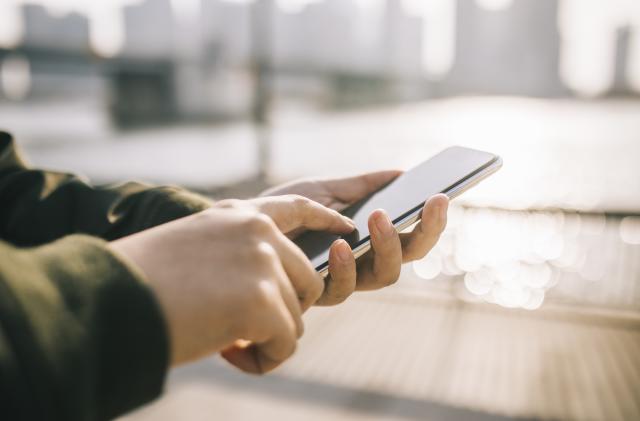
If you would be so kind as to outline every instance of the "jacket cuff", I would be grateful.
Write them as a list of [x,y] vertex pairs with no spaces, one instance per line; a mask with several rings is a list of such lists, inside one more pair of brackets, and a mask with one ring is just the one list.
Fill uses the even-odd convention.
[[114,203],[108,213],[109,222],[113,225],[104,237],[108,240],[113,240],[145,230],[207,209],[212,206],[213,201],[205,197],[180,188],[171,186],[149,187],[139,183],[127,183],[116,188],[123,197]]

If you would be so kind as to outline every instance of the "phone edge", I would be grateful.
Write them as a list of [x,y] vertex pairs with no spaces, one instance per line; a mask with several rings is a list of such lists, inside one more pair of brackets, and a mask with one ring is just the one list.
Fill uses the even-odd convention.
[[[446,190],[440,193],[445,194],[452,200],[476,185],[498,171],[502,166],[503,162],[501,157],[496,155],[495,160],[486,167],[475,174],[449,190]],[[421,212],[421,208],[394,224],[396,231],[401,232],[417,222],[420,218]],[[355,248],[352,252],[356,260],[370,250],[372,242],[368,241]],[[317,272],[324,278],[328,277],[328,265]]]

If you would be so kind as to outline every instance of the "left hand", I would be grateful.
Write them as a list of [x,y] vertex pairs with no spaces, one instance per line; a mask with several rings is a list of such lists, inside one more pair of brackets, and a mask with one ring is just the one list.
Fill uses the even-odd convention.
[[[430,251],[437,242],[446,225],[448,202],[447,195],[439,194],[428,199],[422,211],[421,219],[410,233],[397,233],[387,213],[379,208],[370,215],[368,224],[371,237],[372,249],[358,260],[357,266],[350,247],[347,242],[341,239],[335,241],[331,247],[329,261],[329,275],[324,292],[316,304],[321,305],[334,305],[342,302],[356,290],[373,290],[388,286],[396,282],[400,274],[401,264],[422,258]],[[349,205],[378,190],[401,174],[401,171],[387,171],[375,172],[347,178],[319,180],[305,180],[291,183],[263,192],[263,196],[271,196],[293,194],[303,196],[335,210],[340,211]],[[290,237],[298,236],[299,232],[290,233]]]

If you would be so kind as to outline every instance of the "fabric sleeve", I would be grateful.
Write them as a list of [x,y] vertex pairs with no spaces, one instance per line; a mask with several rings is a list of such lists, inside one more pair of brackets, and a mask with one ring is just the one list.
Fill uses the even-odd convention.
[[154,187],[135,182],[105,186],[94,186],[76,175],[30,168],[19,155],[13,140],[8,133],[0,132],[0,238],[13,244],[21,246],[33,246],[47,243],[67,235],[81,233],[99,237],[106,240],[112,240],[182,217],[195,213],[210,207],[212,202],[206,198],[177,187],[166,186]]
[[73,235],[37,248],[17,248],[0,240],[0,413],[3,420],[108,420],[151,400],[160,395],[169,362],[169,348],[165,323],[159,305],[137,270],[111,251],[103,240],[83,235]]

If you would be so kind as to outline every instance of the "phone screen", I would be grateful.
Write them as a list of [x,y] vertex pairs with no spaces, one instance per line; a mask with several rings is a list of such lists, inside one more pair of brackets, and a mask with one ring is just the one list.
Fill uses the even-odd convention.
[[447,193],[466,180],[489,166],[497,160],[497,156],[489,153],[456,146],[444,150],[421,164],[406,172],[378,191],[351,205],[341,212],[352,219],[357,229],[347,235],[340,236],[323,232],[309,231],[302,234],[295,242],[305,253],[318,271],[328,266],[329,249],[332,243],[339,238],[345,239],[353,249],[369,241],[368,218],[375,209],[385,209],[394,225],[413,213],[419,212],[428,198],[439,193]]

